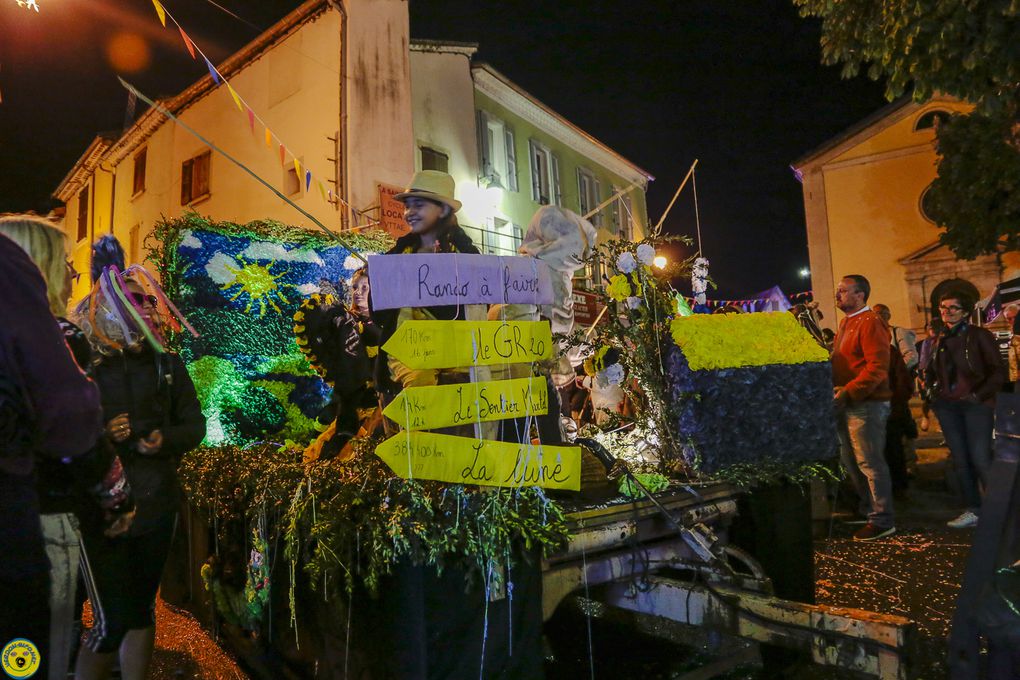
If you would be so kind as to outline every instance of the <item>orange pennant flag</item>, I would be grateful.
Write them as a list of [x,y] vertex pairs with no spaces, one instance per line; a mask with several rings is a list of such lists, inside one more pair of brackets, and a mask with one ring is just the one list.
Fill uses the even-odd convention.
[[239,111],[244,112],[244,108],[241,103],[239,96],[229,83],[226,83],[229,92],[233,100]]
[[185,45],[189,52],[190,56],[194,59],[196,58],[195,48],[191,40],[180,26],[178,26],[181,36]]
[[162,24],[165,29],[166,26],[166,12],[162,4],[157,0],[152,0],[156,11]]
[[265,129],[265,141],[267,148],[272,148],[272,134],[269,128],[267,126]]
[[284,145],[280,143],[279,147],[279,151],[280,155],[281,165],[285,165],[286,161],[286,149]]

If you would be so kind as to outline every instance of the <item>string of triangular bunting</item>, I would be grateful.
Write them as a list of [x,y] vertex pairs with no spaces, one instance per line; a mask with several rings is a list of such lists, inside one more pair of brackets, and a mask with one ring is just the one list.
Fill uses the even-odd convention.
[[[252,135],[256,135],[256,126],[263,128],[265,145],[270,151],[276,146],[282,166],[286,166],[288,157],[291,159],[298,181],[304,184],[304,191],[308,193],[314,180],[322,200],[332,203],[336,201],[352,212],[357,223],[368,216],[352,206],[323,182],[320,178],[313,176],[311,169],[302,166],[298,155],[291,150],[236,90],[189,35],[173,15],[160,0],[152,0],[157,15],[161,24],[166,28],[168,19],[175,25],[190,56],[196,61],[201,57],[215,85],[224,85],[238,111],[245,115]],[[371,224],[359,225],[354,228],[363,228]]]

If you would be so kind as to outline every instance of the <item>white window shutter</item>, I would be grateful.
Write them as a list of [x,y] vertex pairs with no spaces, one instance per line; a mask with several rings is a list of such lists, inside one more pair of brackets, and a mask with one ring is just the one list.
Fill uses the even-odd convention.
[[[601,187],[600,180],[594,177],[593,182],[593,193],[592,202],[589,210],[593,209],[601,203]],[[602,211],[600,211],[594,215],[592,221],[595,226],[602,226]]]
[[518,192],[518,185],[517,168],[515,144],[515,137],[512,128],[506,126],[505,131],[506,161],[507,173],[508,175],[506,188],[511,191]]
[[482,177],[487,177],[491,176],[493,171],[491,157],[491,152],[488,141],[488,117],[485,111],[478,109],[476,122],[477,128],[477,132],[479,156],[479,172]]
[[551,195],[550,197],[555,205],[562,207],[562,197],[559,162],[557,155],[550,154],[551,159],[552,179]]
[[579,212],[583,218],[586,211],[586,201],[584,179],[583,173],[580,168],[576,168],[576,183],[579,203],[578,204]]
[[530,160],[532,184],[532,199],[539,203],[541,199],[541,182],[540,173],[542,169],[538,159],[539,150],[534,140],[529,140]]

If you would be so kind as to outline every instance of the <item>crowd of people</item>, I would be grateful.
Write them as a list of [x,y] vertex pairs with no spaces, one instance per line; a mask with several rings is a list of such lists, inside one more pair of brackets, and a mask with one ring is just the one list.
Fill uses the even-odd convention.
[[927,429],[928,407],[936,414],[949,450],[955,479],[962,501],[961,513],[947,524],[953,528],[974,527],[979,521],[982,496],[991,462],[995,396],[1008,386],[1007,371],[994,336],[986,329],[971,322],[976,301],[960,290],[943,294],[938,301],[939,317],[931,325],[929,335],[918,343],[912,332],[892,325],[889,307],[881,305],[868,306],[872,288],[864,276],[854,274],[843,277],[835,291],[836,306],[844,315],[831,346],[834,394],[842,464],[858,500],[856,512],[862,525],[853,535],[856,540],[873,541],[896,532],[894,504],[896,493],[906,488],[912,443],[919,436],[909,405],[916,383],[925,409],[921,429]]
[[[5,521],[0,527],[0,639],[25,638],[38,648],[38,677],[65,678],[73,662],[77,679],[105,679],[119,660],[121,678],[146,678],[154,643],[156,594],[172,540],[180,498],[175,467],[180,457],[204,438],[205,422],[190,378],[181,360],[159,343],[170,308],[153,280],[140,267],[124,268],[123,250],[110,236],[97,243],[92,263],[93,292],[75,309],[74,322],[63,317],[75,272],[68,262],[63,232],[47,221],[33,216],[0,217],[0,286],[8,293],[0,304],[4,321],[0,326],[0,507]],[[93,624],[81,644],[80,622],[86,592],[91,606]]]

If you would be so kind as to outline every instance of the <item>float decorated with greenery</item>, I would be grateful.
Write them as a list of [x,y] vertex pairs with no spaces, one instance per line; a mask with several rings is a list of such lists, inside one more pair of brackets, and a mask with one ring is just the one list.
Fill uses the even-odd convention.
[[[205,566],[202,576],[224,620],[256,631],[267,614],[270,593],[286,585],[292,623],[299,615],[295,590],[303,582],[330,601],[340,602],[358,588],[373,592],[398,560],[482,574],[508,564],[516,545],[552,554],[568,541],[564,507],[539,486],[481,487],[401,477],[374,452],[380,441],[365,436],[352,441],[352,455],[305,461],[302,453],[327,425],[318,419],[331,391],[295,339],[293,316],[304,301],[315,295],[344,296],[344,285],[367,254],[384,252],[391,244],[384,234],[353,235],[342,245],[324,236],[273,222],[235,224],[209,221],[192,214],[159,224],[149,245],[165,288],[200,335],[172,338],[195,382],[209,425],[205,445],[185,456],[179,472],[190,503],[216,529],[220,555]],[[664,238],[637,243],[614,241],[601,245],[591,260],[608,265],[607,285],[599,291],[606,309],[594,325],[557,338],[559,346],[587,359],[584,368],[599,384],[620,386],[628,405],[586,431],[635,470],[654,475],[643,479],[656,491],[709,478],[750,484],[822,474],[836,444],[830,413],[823,412],[831,392],[826,355],[789,314],[693,315],[669,281],[690,271],[694,259],[661,271],[651,266]],[[282,573],[271,568],[279,556],[289,573]]]

